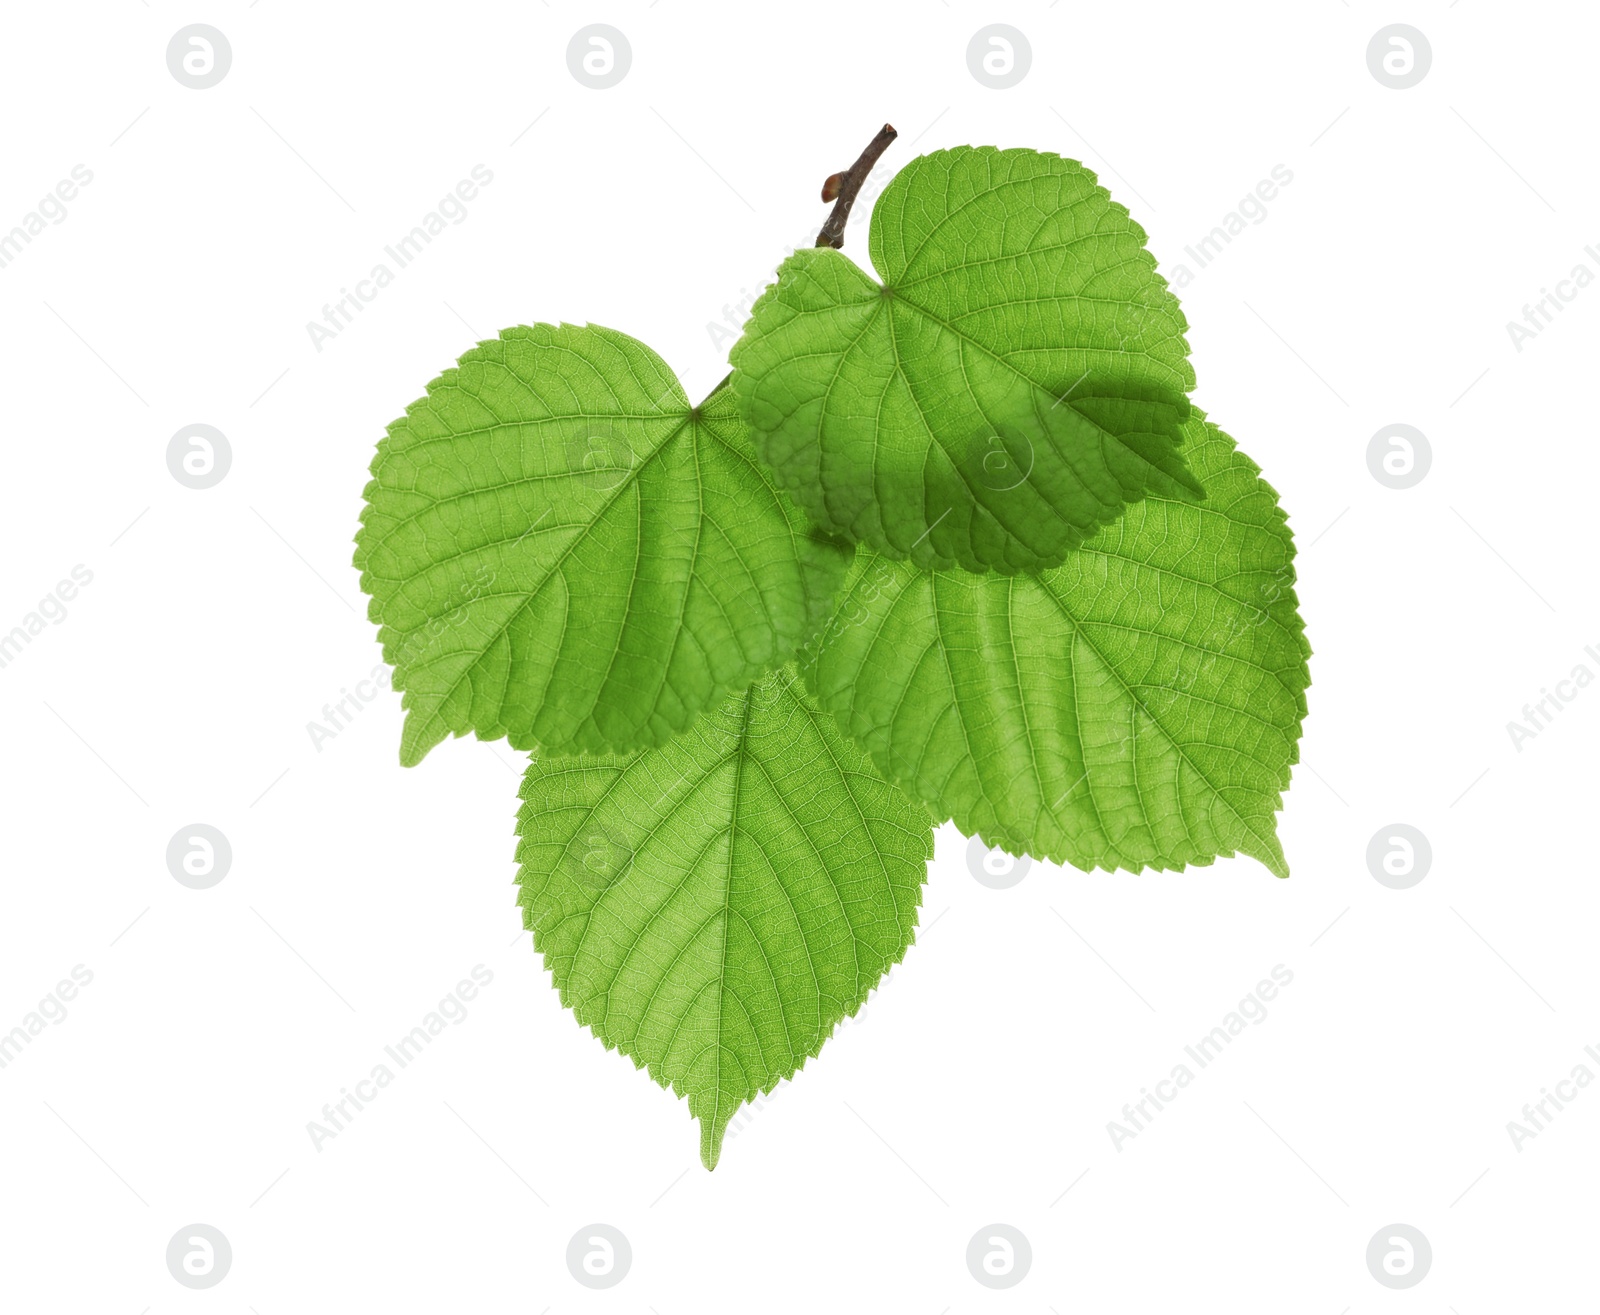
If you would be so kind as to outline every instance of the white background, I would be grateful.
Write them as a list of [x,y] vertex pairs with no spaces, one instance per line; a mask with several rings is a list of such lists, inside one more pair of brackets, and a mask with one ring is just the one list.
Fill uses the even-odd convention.
[[[1589,1088],[1519,1151],[1505,1125],[1600,1045],[1593,823],[1598,686],[1517,752],[1505,725],[1600,645],[1594,586],[1596,287],[1519,353],[1505,327],[1600,241],[1593,159],[1595,17],[1574,4],[940,4],[350,4],[8,5],[0,45],[0,231],[82,163],[94,180],[0,275],[7,450],[0,632],[20,623],[77,563],[94,579],[0,674],[7,748],[0,1032],[17,1025],[79,963],[94,980],[0,1075],[0,1308],[21,1311],[814,1311],[1458,1311],[1591,1308],[1600,1088]],[[962,142],[1035,147],[1084,159],[1145,226],[1165,273],[1279,163],[1294,181],[1183,293],[1202,404],[1259,462],[1291,512],[1314,662],[1307,734],[1281,823],[1291,880],[1240,859],[1177,875],[1087,876],[1039,862],[1009,891],[979,885],[953,828],[940,831],[919,942],[862,1014],[740,1131],[707,1175],[685,1106],[571,1022],[519,927],[511,836],[520,754],[461,739],[400,770],[398,697],[386,690],[318,752],[306,727],[380,661],[350,559],[366,466],[385,425],[471,343],[519,321],[593,320],[645,339],[703,394],[726,369],[709,330],[825,218],[816,190],[889,118],[902,132],[887,161]],[[495,974],[468,1014],[320,1151],[305,1127],[479,963]],[[1120,1151],[1106,1127],[1278,963],[1295,974],[1268,1014]],[[494,181],[342,334],[316,351],[305,327],[480,162]],[[1023,1230],[1035,1257],[1021,1285],[993,1293],[967,1273],[967,1240],[994,1220]],[[574,1231],[602,1220],[628,1235],[633,1268],[608,1292],[580,1287],[563,1258]],[[1422,1229],[1435,1258],[1421,1286],[1391,1292],[1367,1272],[1368,1238],[1394,1221]],[[194,1221],[219,1227],[234,1249],[225,1281],[195,1293],[167,1273],[168,1238]],[[1392,21],[1425,31],[1434,65],[1416,88],[1390,91],[1367,71],[1368,39]],[[197,821],[227,834],[234,863],[213,890],[185,889],[166,870],[168,838]],[[167,473],[167,441],[191,422],[221,428],[234,454],[226,480],[195,492]],[[1399,493],[1368,473],[1367,441],[1388,423],[1417,425],[1434,450],[1428,477]],[[623,30],[634,62],[620,85],[596,92],[568,74],[567,41],[591,21]],[[168,73],[166,43],[191,21],[221,28],[234,50],[225,80],[195,92]],[[1368,873],[1368,840],[1395,821],[1421,828],[1434,848],[1428,877],[1396,892]],[[967,72],[967,42],[991,21],[1025,33],[1033,67],[1015,88],[991,91]],[[865,260],[865,206],[844,249]]]

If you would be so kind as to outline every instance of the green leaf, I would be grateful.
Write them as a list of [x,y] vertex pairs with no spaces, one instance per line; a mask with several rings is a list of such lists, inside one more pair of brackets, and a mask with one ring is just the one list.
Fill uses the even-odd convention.
[[557,751],[626,751],[662,742],[728,693],[789,658],[826,615],[849,560],[846,548],[826,541],[772,488],[754,461],[747,433],[725,386],[693,409],[674,374],[654,352],[630,337],[598,326],[515,327],[471,350],[390,428],[374,459],[355,559],[407,716],[400,757],[409,766],[449,734],[509,739],[514,747]]
[[910,944],[932,842],[929,814],[879,778],[866,757],[812,701],[792,663],[731,698],[679,739],[637,755],[534,762],[524,778],[518,822],[520,903],[563,1001],[607,1046],[619,1049],[688,1101],[701,1126],[701,1160],[714,1169],[727,1124],[740,1104],[768,1091],[815,1055],[841,1019],[854,1013]]
[[1309,649],[1295,605],[1292,539],[1275,493],[1249,459],[1197,410],[1187,425],[1189,461],[1210,492],[1205,503],[1150,496],[1082,546],[1059,568],[1033,577],[923,571],[863,553],[809,674],[822,702],[868,750],[881,770],[962,830],[1017,854],[1026,852],[1083,868],[1174,868],[1241,851],[1288,875],[1274,825],[1305,715]]
[[1015,571],[1049,566],[1147,491],[1199,490],[1178,449],[1194,375],[1187,359],[1186,320],[1144,245],[1145,233],[1078,162],[1029,150],[962,147],[918,157],[892,180],[873,209],[869,249],[882,284],[832,248],[796,251],[755,305],[744,335],[732,352],[734,389],[763,459],[817,523],[919,566]]

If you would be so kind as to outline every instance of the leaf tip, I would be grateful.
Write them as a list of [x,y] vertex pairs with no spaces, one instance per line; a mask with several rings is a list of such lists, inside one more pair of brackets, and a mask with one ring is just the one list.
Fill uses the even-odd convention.
[[706,1171],[714,1171],[720,1159],[726,1126],[726,1121],[720,1121],[708,1116],[701,1116],[700,1157]]
[[1241,851],[1258,860],[1274,876],[1280,879],[1289,879],[1290,869],[1280,843],[1274,834],[1270,844],[1265,843],[1249,848],[1241,847]]
[[407,717],[402,733],[399,755],[401,766],[408,768],[419,765],[430,751],[445,737],[443,733],[431,733],[428,724],[419,724],[419,719],[415,715]]

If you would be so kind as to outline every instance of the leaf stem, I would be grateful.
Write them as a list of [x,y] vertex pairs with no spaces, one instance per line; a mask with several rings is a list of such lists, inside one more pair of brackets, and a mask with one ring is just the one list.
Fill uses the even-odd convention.
[[853,165],[842,174],[832,175],[824,185],[823,200],[836,199],[834,209],[820,230],[815,246],[839,249],[843,247],[844,233],[851,209],[863,184],[880,157],[898,135],[896,129],[886,123],[867,146]]

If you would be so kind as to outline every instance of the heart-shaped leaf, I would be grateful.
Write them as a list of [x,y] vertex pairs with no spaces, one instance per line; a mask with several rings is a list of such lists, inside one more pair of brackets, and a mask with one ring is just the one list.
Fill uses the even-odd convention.
[[827,613],[848,562],[848,549],[824,540],[769,483],[754,460],[747,433],[725,386],[694,408],[667,364],[639,341],[597,325],[515,327],[471,350],[389,429],[373,463],[355,561],[407,712],[401,761],[412,765],[449,733],[508,738],[514,747],[569,751],[625,751],[659,743],[727,694],[788,659]]
[[1306,705],[1308,647],[1296,608],[1292,539],[1275,493],[1229,438],[1196,411],[1186,427],[1188,461],[1210,491],[1205,503],[1149,496],[1050,572],[1012,577],[929,571],[862,553],[831,625],[820,637],[810,675],[821,701],[870,752],[881,771],[966,832],[1016,854],[1028,853],[1088,869],[1175,868],[1242,851],[1287,876],[1274,819],[1294,761]]
[[923,567],[1014,570],[1048,567],[1147,491],[1199,490],[1178,449],[1194,375],[1187,359],[1186,320],[1144,246],[1145,233],[1078,162],[1029,150],[962,147],[919,157],[898,174],[879,197],[871,219],[870,250],[882,284],[831,247],[796,251],[758,302],[732,357],[735,391],[763,459],[818,524]]
[[740,1105],[769,1090],[815,1055],[840,1019],[853,1014],[910,944],[931,848],[931,817],[879,777],[865,756],[814,703],[792,663],[729,699],[680,738],[629,758],[599,757],[535,762],[526,771],[518,820],[521,905],[563,1001],[609,1047],[617,1047],[682,1097],[701,1126],[701,1156],[714,1169],[727,1124]]

